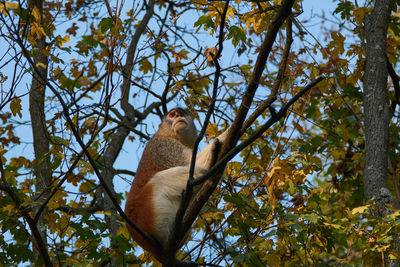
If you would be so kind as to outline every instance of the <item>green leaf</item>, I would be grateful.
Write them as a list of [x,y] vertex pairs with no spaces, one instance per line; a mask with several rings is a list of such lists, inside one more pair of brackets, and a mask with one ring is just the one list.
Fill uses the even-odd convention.
[[111,29],[113,26],[113,19],[111,18],[103,18],[98,25],[98,26],[100,29],[102,33],[104,33]]
[[240,208],[243,208],[247,206],[248,204],[248,199],[236,193],[235,193],[231,195],[225,195],[224,198],[225,201],[229,202],[234,204]]
[[139,65],[140,65],[139,70],[143,71],[144,75],[145,74],[150,71],[150,73],[153,69],[153,68],[152,64],[147,60],[149,59],[145,59],[141,61],[140,60]]
[[210,28],[215,28],[215,25],[213,21],[209,16],[205,15],[203,15],[194,23],[194,27],[199,27],[199,30],[201,26],[204,25],[204,29],[207,30]]
[[232,39],[232,43],[235,47],[238,45],[239,41],[242,41],[244,44],[246,41],[246,33],[244,29],[240,27],[235,26],[231,26],[229,29],[229,33],[228,34],[227,39]]
[[50,139],[53,144],[60,145],[68,146],[69,142],[69,141],[63,138],[56,136],[51,136]]
[[333,14],[340,14],[342,19],[345,19],[350,17],[351,16],[351,12],[354,8],[354,5],[349,1],[343,1],[345,2],[338,3],[338,5],[336,9],[334,10]]

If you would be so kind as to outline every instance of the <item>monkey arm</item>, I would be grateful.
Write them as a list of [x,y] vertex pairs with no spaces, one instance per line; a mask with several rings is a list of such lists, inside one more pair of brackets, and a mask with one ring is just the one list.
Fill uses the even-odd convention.
[[219,151],[222,145],[225,141],[226,139],[230,128],[226,130],[209,144],[207,145],[205,149],[198,153],[197,159],[196,162],[196,166],[199,166],[205,169],[208,169],[214,165],[218,156]]

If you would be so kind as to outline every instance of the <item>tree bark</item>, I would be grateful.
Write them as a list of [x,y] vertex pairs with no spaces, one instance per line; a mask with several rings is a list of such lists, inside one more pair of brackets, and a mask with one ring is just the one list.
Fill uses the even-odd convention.
[[[135,128],[137,124],[134,119],[135,118],[135,114],[133,106],[129,104],[129,100],[131,80],[131,76],[137,45],[141,36],[146,28],[149,21],[153,14],[155,2],[155,0],[150,0],[147,4],[147,9],[145,14],[134,35],[128,48],[126,62],[123,68],[123,83],[121,87],[121,107],[125,114],[124,118],[124,122],[132,128]],[[124,142],[130,132],[128,128],[124,127],[119,127],[107,147],[106,151],[103,156],[103,169],[102,174],[107,185],[114,195],[115,196],[113,180],[114,177],[113,166],[122,148]],[[109,229],[112,236],[115,237],[120,226],[120,224],[115,216],[111,215],[105,217],[107,224],[109,225]],[[113,214],[117,214],[117,211],[111,199],[104,194],[104,209],[111,212]],[[112,256],[110,265],[115,266],[116,262],[116,258]],[[111,242],[111,247],[117,247],[116,242]]]
[[393,204],[393,200],[388,189],[388,155],[389,133],[389,124],[390,116],[389,103],[387,91],[387,80],[388,72],[386,64],[386,38],[389,19],[393,2],[392,0],[381,0],[375,2],[375,6],[372,13],[365,17],[366,43],[366,58],[365,71],[363,79],[364,89],[363,101],[364,109],[365,150],[364,171],[364,190],[366,199],[369,200],[373,198],[380,207],[384,208],[384,204]]
[[[33,58],[34,63],[38,70],[33,72],[31,86],[29,94],[29,110],[31,119],[33,139],[33,145],[35,158],[34,171],[36,179],[35,187],[38,198],[37,201],[41,203],[46,199],[49,191],[48,188],[51,182],[50,162],[49,151],[49,138],[46,123],[44,102],[45,98],[46,82],[48,62],[48,58],[43,52],[46,46],[45,40],[45,36],[35,36],[36,41],[36,45],[33,45],[33,49],[34,53]],[[40,232],[44,244],[46,244],[46,224],[43,219],[39,219],[36,228],[41,229]],[[34,1],[29,1],[29,9],[32,10],[37,7],[41,15],[43,10],[43,0],[36,0]],[[42,26],[42,21],[40,23]]]
[[[363,79],[364,89],[363,99],[364,113],[365,148],[364,171],[364,190],[366,201],[373,199],[374,206],[371,210],[375,216],[382,217],[390,213],[390,209],[387,208],[386,204],[394,205],[394,199],[388,187],[388,158],[389,136],[390,111],[388,98],[387,83],[388,71],[386,61],[386,46],[387,32],[391,11],[394,1],[392,0],[381,0],[375,1],[375,5],[371,13],[365,17],[366,49],[366,58],[365,71]],[[398,261],[391,261],[387,259],[390,266],[399,266]],[[393,233],[395,241],[399,237]]]

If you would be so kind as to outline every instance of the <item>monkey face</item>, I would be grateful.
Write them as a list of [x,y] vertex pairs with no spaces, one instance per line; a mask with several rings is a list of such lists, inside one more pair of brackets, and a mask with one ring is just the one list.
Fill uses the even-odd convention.
[[166,115],[166,119],[171,123],[172,130],[179,135],[182,135],[191,126],[190,123],[192,120],[189,114],[184,109],[180,108],[174,108]]
[[197,135],[195,127],[192,119],[189,113],[185,110],[181,108],[174,108],[165,116],[164,121],[170,125],[172,131],[176,136],[180,140],[187,145],[193,144]]

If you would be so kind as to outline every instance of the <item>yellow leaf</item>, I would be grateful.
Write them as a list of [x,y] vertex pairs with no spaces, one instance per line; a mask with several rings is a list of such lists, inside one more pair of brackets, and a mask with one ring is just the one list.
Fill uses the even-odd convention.
[[294,172],[293,177],[293,181],[298,184],[304,184],[304,183],[306,180],[306,176],[303,170],[298,170]]
[[206,140],[207,142],[211,139],[218,135],[218,128],[216,124],[210,123],[209,123],[206,129],[207,138]]
[[227,12],[227,17],[234,18],[235,10],[235,8],[231,6],[229,6]]
[[3,210],[8,212],[8,214],[11,214],[14,209],[14,206],[10,204],[8,206],[7,204],[4,208],[3,206]]
[[345,151],[335,150],[334,149],[331,153],[331,154],[333,157],[335,161],[341,159],[345,158]]
[[66,43],[70,41],[70,37],[67,35],[62,38],[59,38],[61,39],[57,42],[57,46],[60,48]]
[[79,188],[79,192],[86,193],[93,188],[93,185],[91,183],[87,182],[84,182],[80,184]]
[[127,239],[129,240],[130,236],[126,226],[124,225],[120,226],[120,227],[117,232],[117,235],[122,235]]
[[352,209],[351,213],[354,215],[355,214],[359,213],[361,214],[365,212],[365,210],[369,209],[369,205],[364,205],[366,206],[355,207],[357,208]]
[[47,221],[47,224],[51,233],[53,233],[58,229],[57,222],[60,216],[58,215],[60,214],[52,213],[48,213],[45,217]]
[[46,65],[41,62],[38,62],[36,65],[37,68],[41,68],[45,69],[48,67]]
[[42,27],[37,23],[32,23],[31,26],[31,34],[35,35],[36,33],[36,36],[40,39],[45,35],[45,31],[44,31],[43,27]]
[[39,22],[41,21],[41,15],[38,7],[36,6],[35,5],[32,11],[32,14],[36,21]]
[[365,13],[366,15],[367,9],[363,7],[362,8],[358,8],[353,11],[353,15],[355,19],[355,20],[358,24],[362,24],[362,23],[364,19]]
[[17,9],[19,7],[18,3],[15,3],[4,2],[0,3],[0,9],[3,15],[6,16],[8,15],[9,11],[10,10]]
[[22,111],[21,101],[22,100],[18,98],[14,98],[10,104],[10,108],[13,115],[15,116],[17,113],[19,117],[22,118],[21,109]]
[[65,215],[61,216],[57,222],[59,229],[65,229],[69,224],[69,216]]
[[64,205],[66,204],[66,200],[63,198],[67,196],[67,194],[66,193],[60,190],[58,190],[54,195],[50,201],[49,201],[48,205],[49,209],[55,209],[62,205]]
[[322,223],[327,226],[334,227],[332,228],[339,229],[343,229],[343,227],[341,225],[328,223],[326,222]]

